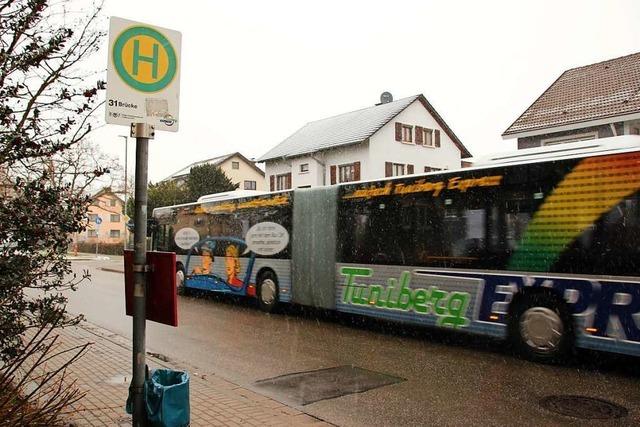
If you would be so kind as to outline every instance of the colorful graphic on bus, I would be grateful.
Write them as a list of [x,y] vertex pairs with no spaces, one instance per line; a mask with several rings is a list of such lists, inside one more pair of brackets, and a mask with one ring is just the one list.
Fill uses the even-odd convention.
[[515,253],[509,261],[508,270],[537,271],[550,271],[561,254],[570,244],[590,227],[604,214],[610,211],[625,198],[637,192],[640,188],[640,153],[630,153],[621,155],[605,156],[584,159],[573,168],[553,190],[534,214]]

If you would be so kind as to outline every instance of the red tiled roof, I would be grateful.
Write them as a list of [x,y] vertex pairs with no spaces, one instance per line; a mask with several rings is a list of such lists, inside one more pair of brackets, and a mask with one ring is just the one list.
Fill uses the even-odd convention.
[[567,70],[502,134],[504,136],[571,124],[640,112],[640,52],[618,58]]

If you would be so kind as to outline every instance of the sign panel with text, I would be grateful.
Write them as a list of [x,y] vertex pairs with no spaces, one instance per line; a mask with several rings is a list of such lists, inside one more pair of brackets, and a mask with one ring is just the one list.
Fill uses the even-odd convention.
[[109,34],[109,49],[107,75],[106,122],[111,124],[128,125],[132,123],[146,123],[154,126],[156,130],[177,132],[179,123],[179,88],[181,33],[176,31],[111,16]]

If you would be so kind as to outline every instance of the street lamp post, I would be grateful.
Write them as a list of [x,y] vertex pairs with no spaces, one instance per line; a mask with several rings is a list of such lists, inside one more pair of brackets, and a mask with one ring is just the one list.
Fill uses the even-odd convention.
[[[127,175],[128,167],[127,163],[128,155],[128,136],[122,135],[118,136],[125,139],[125,148],[124,171],[124,202],[123,215],[126,216],[127,196]],[[124,249],[126,249],[128,241],[127,227],[125,223],[124,232]]]

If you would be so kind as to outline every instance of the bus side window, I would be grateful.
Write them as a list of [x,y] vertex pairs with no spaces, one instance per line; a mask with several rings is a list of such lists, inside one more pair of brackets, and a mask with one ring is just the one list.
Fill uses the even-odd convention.
[[624,200],[600,218],[590,232],[591,238],[588,246],[579,246],[575,244],[567,249],[569,258],[572,252],[580,251],[579,268],[599,274],[622,275],[637,275],[640,268],[640,252],[637,242],[640,237],[639,209],[638,196],[635,195]]
[[469,194],[467,197],[456,200],[452,200],[447,208],[447,213],[445,217],[445,235],[444,239],[447,245],[448,266],[457,267],[475,267],[484,268],[484,252],[486,248],[486,209],[482,205],[481,201]]

